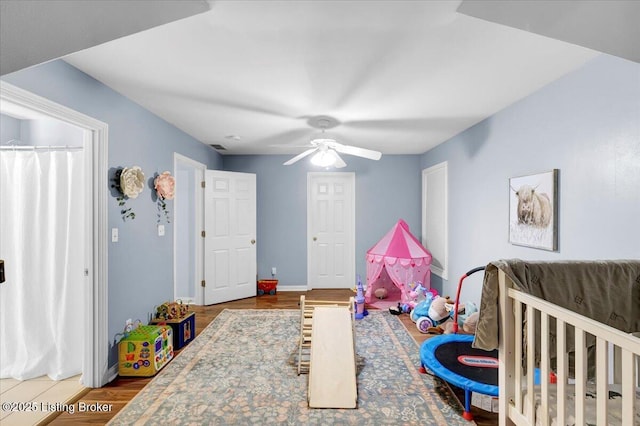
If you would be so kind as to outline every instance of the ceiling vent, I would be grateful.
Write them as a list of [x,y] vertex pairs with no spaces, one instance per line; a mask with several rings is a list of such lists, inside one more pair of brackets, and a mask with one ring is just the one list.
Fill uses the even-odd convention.
[[217,144],[210,144],[210,146],[217,150],[226,150],[226,149],[223,145]]

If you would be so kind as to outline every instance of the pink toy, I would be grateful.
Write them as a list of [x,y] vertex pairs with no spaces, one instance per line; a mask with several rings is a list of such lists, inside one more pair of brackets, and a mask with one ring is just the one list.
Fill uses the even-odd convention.
[[355,298],[356,308],[355,316],[354,314],[355,319],[361,319],[365,317],[368,313],[365,307],[365,299],[363,295],[364,289],[363,291],[363,287],[359,274],[356,288],[357,294]]

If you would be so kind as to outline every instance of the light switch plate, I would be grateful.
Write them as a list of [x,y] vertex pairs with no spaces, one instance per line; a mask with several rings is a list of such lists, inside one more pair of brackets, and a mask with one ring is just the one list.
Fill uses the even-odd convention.
[[119,238],[119,233],[118,228],[112,228],[112,242],[118,242]]
[[164,236],[165,234],[165,229],[164,225],[158,225],[158,236]]

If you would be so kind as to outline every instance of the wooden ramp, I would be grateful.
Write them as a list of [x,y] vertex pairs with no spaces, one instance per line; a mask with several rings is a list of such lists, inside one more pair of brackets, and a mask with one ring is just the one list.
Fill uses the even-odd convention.
[[[352,312],[354,309],[354,298],[351,298],[347,301],[333,301],[311,300],[307,300],[304,295],[301,295],[299,304],[301,313],[300,320],[300,335],[298,361],[298,374],[309,373],[309,369],[311,358],[311,350],[313,319],[313,315],[315,307],[324,307],[328,306],[349,308]],[[353,322],[352,328],[356,325]]]
[[308,400],[309,407],[316,408],[356,408],[357,400],[356,370],[353,307],[335,306],[321,306],[314,308],[312,319],[311,340],[311,349],[309,371]]

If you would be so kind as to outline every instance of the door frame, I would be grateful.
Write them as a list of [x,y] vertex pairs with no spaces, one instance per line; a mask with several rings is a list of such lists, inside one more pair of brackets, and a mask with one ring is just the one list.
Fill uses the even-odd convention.
[[[177,177],[178,165],[192,169],[195,176],[193,190],[194,233],[190,242],[194,244],[194,283],[194,298],[193,303],[196,305],[204,305],[204,289],[200,284],[204,277],[204,269],[203,254],[204,238],[202,238],[201,233],[204,228],[204,207],[203,203],[204,191],[201,185],[205,178],[204,173],[206,169],[206,165],[181,154],[174,152],[173,159],[173,175]],[[179,191],[176,191],[175,199],[174,218],[175,226],[173,228],[173,271],[174,297],[180,297],[177,293],[177,274],[178,258],[177,254],[179,249],[177,241],[178,240],[176,231],[179,218],[178,210],[178,204],[184,202],[180,195]]]
[[51,118],[71,124],[84,130],[84,138],[85,198],[87,206],[85,225],[85,253],[90,253],[85,260],[85,269],[86,283],[83,339],[84,343],[82,384],[87,387],[101,387],[110,381],[108,366],[109,343],[108,330],[108,213],[107,204],[109,187],[107,163],[108,157],[108,125],[100,121],[8,83],[0,81],[0,100],[11,103]]
[[355,264],[355,260],[356,228],[355,230],[356,205],[355,201],[356,197],[356,184],[354,172],[308,172],[307,175],[307,290],[313,290],[310,264],[312,260],[311,257],[313,243],[312,238],[313,238],[311,206],[312,192],[312,181],[314,177],[321,176],[342,177],[349,178],[349,182],[352,187],[352,197],[350,205],[350,216],[348,219],[352,232],[348,235],[349,253],[350,259],[346,260],[350,266],[348,280],[355,284],[356,271]]

